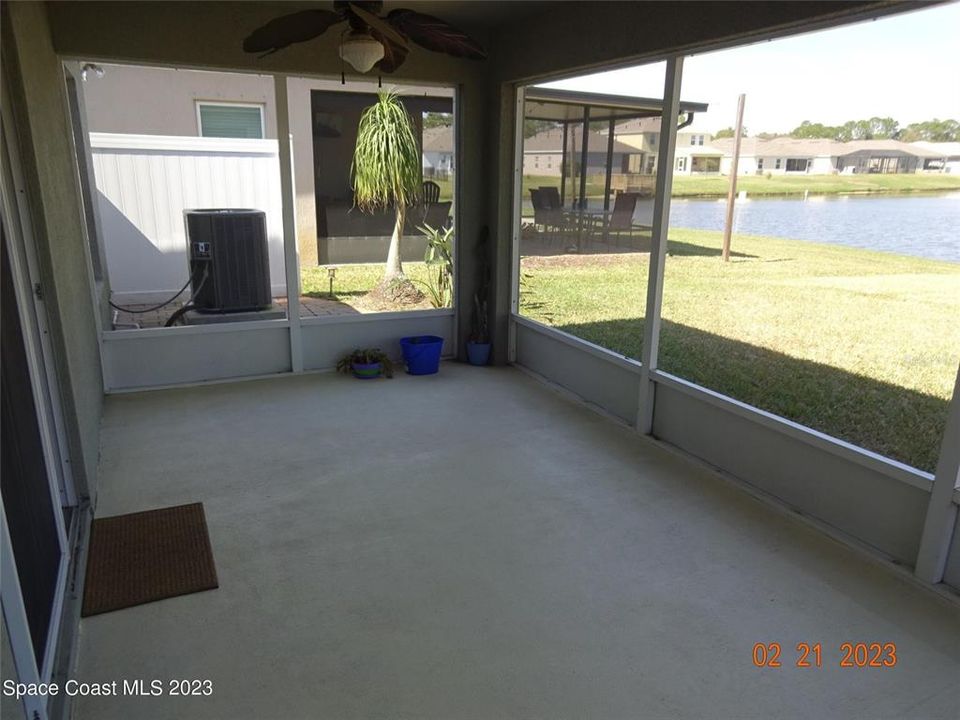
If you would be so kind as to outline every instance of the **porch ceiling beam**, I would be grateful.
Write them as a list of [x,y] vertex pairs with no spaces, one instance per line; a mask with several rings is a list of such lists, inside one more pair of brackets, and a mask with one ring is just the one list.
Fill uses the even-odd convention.
[[[664,101],[654,98],[635,97],[601,93],[592,93],[540,87],[533,87],[528,89],[526,96],[528,104],[541,107],[544,112],[559,113],[564,117],[555,116],[547,119],[575,119],[580,107],[590,106],[594,119],[608,119],[611,115],[623,120],[638,117],[654,117],[660,114],[664,106]],[[708,103],[680,101],[679,112],[707,112]]]
[[651,434],[653,425],[655,394],[654,382],[650,375],[658,366],[658,355],[662,305],[663,283],[669,224],[669,210],[672,190],[673,164],[677,134],[677,118],[680,112],[680,97],[683,57],[675,57],[668,60],[666,64],[663,110],[658,152],[658,160],[652,228],[643,341],[641,352],[641,376],[636,429],[643,434]]

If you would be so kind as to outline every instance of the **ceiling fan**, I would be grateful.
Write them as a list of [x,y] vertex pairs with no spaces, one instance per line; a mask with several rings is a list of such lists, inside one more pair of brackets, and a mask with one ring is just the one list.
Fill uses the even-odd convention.
[[251,33],[243,42],[243,51],[250,53],[262,53],[261,57],[283,49],[292,44],[311,40],[321,35],[334,25],[345,22],[350,25],[342,31],[339,51],[340,57],[364,74],[375,67],[382,73],[392,73],[403,63],[410,49],[409,40],[425,49],[454,56],[480,60],[486,59],[486,53],[482,46],[465,33],[438,18],[408,9],[398,8],[381,17],[383,2],[338,0],[333,3],[333,10],[312,9],[277,17]]

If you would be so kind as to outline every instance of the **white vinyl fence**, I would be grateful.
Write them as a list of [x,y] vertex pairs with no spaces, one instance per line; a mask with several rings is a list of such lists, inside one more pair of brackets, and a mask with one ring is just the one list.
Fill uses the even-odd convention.
[[189,277],[183,214],[185,209],[212,208],[253,208],[266,212],[272,292],[276,296],[286,296],[279,162],[277,140],[263,140],[91,133],[90,138],[110,285],[115,303],[154,303],[170,297],[186,283]]

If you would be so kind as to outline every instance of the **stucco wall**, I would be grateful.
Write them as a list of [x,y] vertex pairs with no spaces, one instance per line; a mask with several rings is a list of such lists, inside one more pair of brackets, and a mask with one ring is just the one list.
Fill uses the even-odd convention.
[[265,138],[276,139],[273,80],[270,76],[234,73],[214,73],[151,67],[135,67],[119,65],[102,65],[105,71],[102,79],[90,74],[84,86],[89,131],[94,132],[159,135],[200,136],[196,108],[196,101],[239,102],[264,105]]
[[18,135],[37,245],[44,296],[51,321],[51,335],[61,387],[68,444],[79,491],[94,490],[99,450],[99,427],[103,394],[97,326],[93,301],[92,272],[84,231],[84,216],[80,200],[62,67],[52,46],[44,3],[3,3],[3,62],[6,75],[10,80]]

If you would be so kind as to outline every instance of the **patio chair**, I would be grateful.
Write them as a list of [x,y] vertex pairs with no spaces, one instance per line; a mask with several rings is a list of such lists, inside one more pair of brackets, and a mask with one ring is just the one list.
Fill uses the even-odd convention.
[[640,236],[650,229],[646,226],[635,224],[633,220],[640,194],[635,192],[621,192],[616,195],[613,209],[600,229],[605,239],[609,240],[611,235],[615,235],[615,242],[619,247],[621,237],[626,236],[630,240]]
[[426,206],[426,211],[424,217],[423,224],[438,230],[449,227],[451,218],[450,213],[452,202],[446,201],[444,202],[435,202]]
[[440,190],[439,184],[429,180],[422,183],[422,204],[427,205],[439,202]]
[[540,186],[539,188],[546,203],[550,209],[561,209],[562,205],[560,199],[559,189],[554,186]]
[[552,240],[558,238],[560,232],[563,228],[563,212],[561,207],[553,207],[548,195],[541,188],[533,188],[529,190],[534,211],[534,224],[542,233],[545,239]]
[[450,225],[450,212],[452,205],[451,201],[426,203],[409,208],[405,223],[404,232],[410,234],[419,234],[421,227],[425,225],[437,230],[444,229]]

